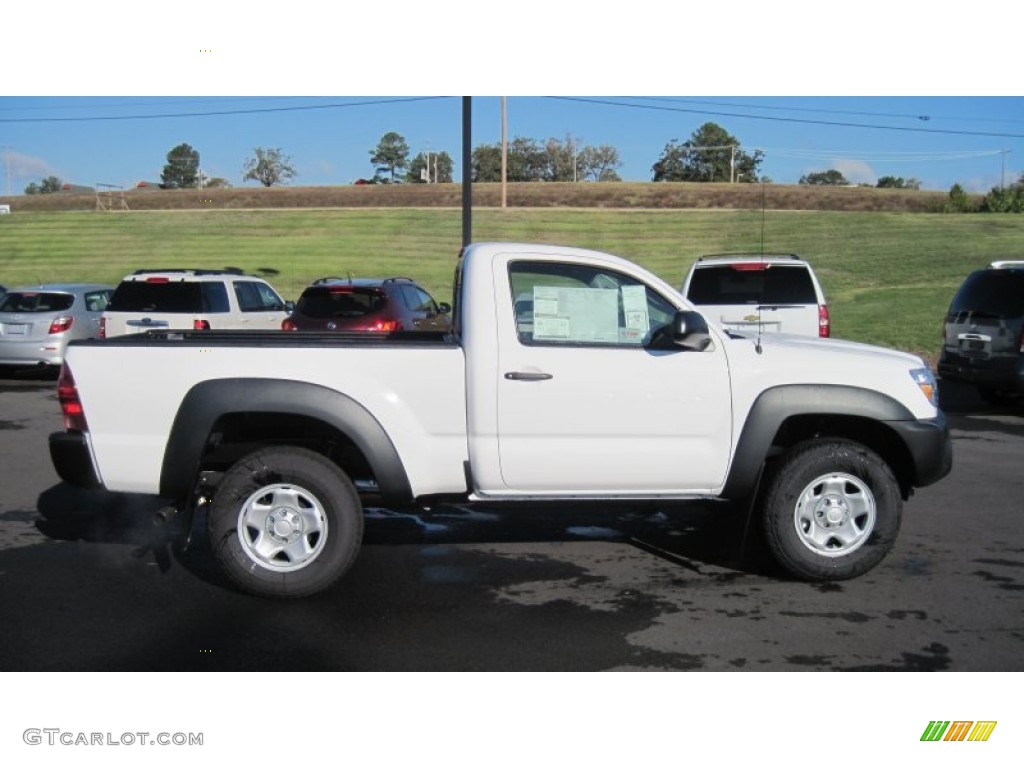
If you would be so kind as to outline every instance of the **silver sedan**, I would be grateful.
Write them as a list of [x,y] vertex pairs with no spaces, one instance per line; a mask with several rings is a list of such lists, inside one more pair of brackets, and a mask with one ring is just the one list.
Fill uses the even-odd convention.
[[74,339],[98,338],[99,321],[113,291],[112,285],[70,283],[66,284],[47,284],[9,288],[0,298],[0,365],[23,366],[59,366],[62,362],[68,342]]

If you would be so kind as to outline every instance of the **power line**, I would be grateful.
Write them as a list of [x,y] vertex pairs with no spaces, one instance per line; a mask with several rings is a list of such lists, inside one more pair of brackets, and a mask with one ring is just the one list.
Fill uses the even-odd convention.
[[[250,102],[279,101],[286,99],[304,99],[308,97],[289,97],[271,96],[273,97],[234,97],[230,98],[214,97],[194,99],[177,99],[165,101],[148,100],[144,102],[130,102],[103,104],[78,104],[68,103],[57,105],[40,105],[5,107],[0,101],[0,112],[21,112],[96,109],[120,109],[132,107],[146,107],[191,104],[206,104]],[[73,99],[77,99],[85,97],[68,97]]]
[[774,156],[813,158],[828,157],[826,158],[872,160],[876,162],[912,162],[978,159],[1002,154],[1006,150],[950,151],[917,152],[905,151],[852,150],[825,150],[793,148],[777,148],[755,147],[766,154],[770,153]]
[[921,133],[1024,139],[1024,134],[956,130],[846,122],[817,120],[736,113],[707,110],[690,109],[678,107],[626,103],[602,99],[555,96],[547,99],[578,102],[625,108],[731,117],[779,122],[885,130]]
[[733,107],[747,109],[786,112],[799,112],[899,118],[929,122],[935,120],[950,120],[962,122],[1015,123],[1024,123],[1024,121],[1010,118],[986,118],[932,115],[905,113],[895,113],[803,107],[752,104],[660,97],[656,99],[640,97],[616,97],[629,99],[635,101],[651,101],[687,104],[694,104],[721,107]]
[[282,112],[348,108],[447,99],[455,98],[446,96],[434,96],[430,97],[414,97],[343,103],[269,108],[256,108],[237,110],[222,110],[205,112],[175,113],[148,115],[99,116],[79,117],[27,118],[0,118],[0,123],[78,122],[95,121],[115,121],[217,116]]

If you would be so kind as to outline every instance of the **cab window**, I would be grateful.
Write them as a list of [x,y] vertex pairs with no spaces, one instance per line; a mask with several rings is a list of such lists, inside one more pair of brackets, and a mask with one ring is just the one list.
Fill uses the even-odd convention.
[[655,331],[671,323],[676,310],[674,306],[648,286],[627,275],[597,266],[554,262],[511,262],[509,269],[517,333],[521,343],[531,345],[602,346],[641,346],[648,342]]

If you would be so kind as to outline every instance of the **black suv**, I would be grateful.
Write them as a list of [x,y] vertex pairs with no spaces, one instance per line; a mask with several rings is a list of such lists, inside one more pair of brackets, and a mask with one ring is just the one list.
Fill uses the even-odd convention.
[[938,366],[940,378],[974,384],[985,400],[993,404],[1004,404],[1024,395],[1024,261],[1000,261],[970,274],[955,294],[945,319],[943,346]]

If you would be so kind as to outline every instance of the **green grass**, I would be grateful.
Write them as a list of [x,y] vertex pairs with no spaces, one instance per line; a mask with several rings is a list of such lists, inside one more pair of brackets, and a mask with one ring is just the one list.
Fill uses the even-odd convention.
[[[942,316],[955,289],[968,272],[998,258],[1024,258],[1024,217],[1009,215],[950,215],[911,213],[799,211],[714,210],[516,209],[486,209],[473,211],[473,240],[516,240],[572,245],[607,251],[634,260],[677,286],[694,259],[704,253],[750,249],[796,253],[812,261],[829,299],[835,336],[910,350],[931,357],[937,352]],[[41,281],[97,281],[115,284],[124,274],[141,267],[235,267],[266,276],[286,298],[296,298],[308,281],[323,275],[382,276],[397,274],[417,278],[441,300],[448,300],[462,231],[460,210],[447,208],[405,209],[238,210],[18,213],[0,218],[0,283],[8,286]]]

